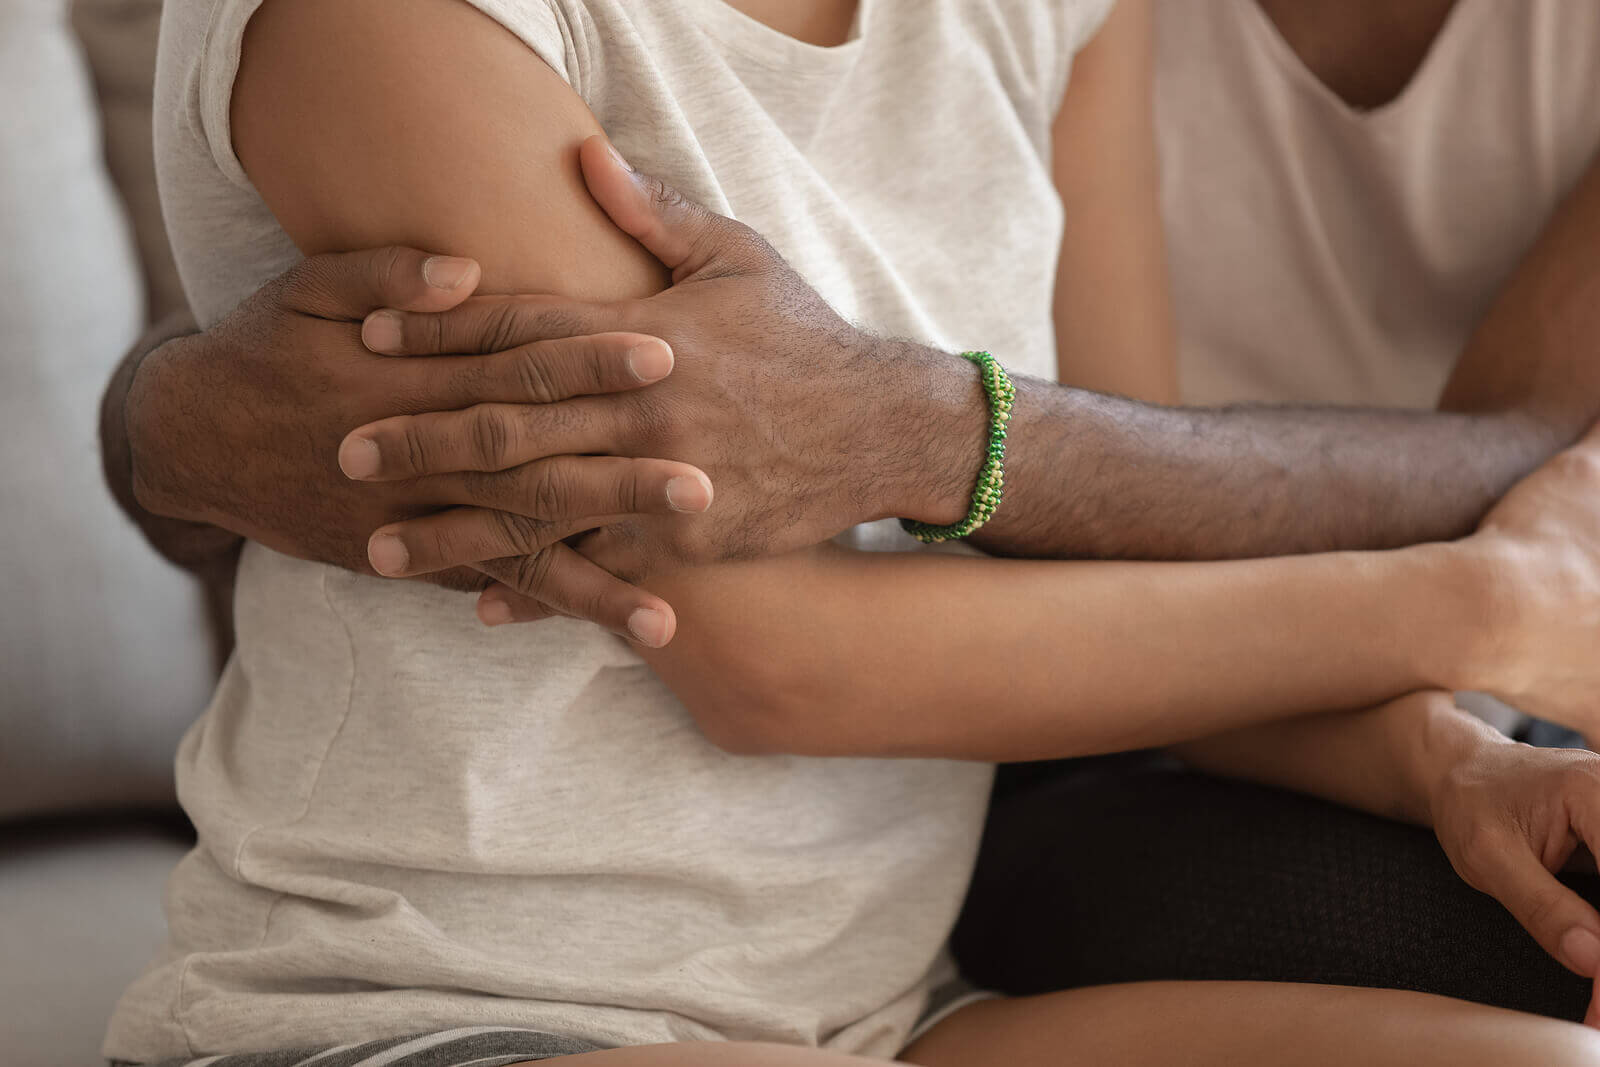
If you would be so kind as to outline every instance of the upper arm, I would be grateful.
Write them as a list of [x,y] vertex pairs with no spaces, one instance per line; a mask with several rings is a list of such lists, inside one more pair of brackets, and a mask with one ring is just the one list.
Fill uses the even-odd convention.
[[611,224],[586,191],[578,162],[578,146],[600,126],[570,86],[512,33],[461,0],[266,0],[249,25],[231,105],[234,146],[251,180],[288,234],[306,254],[399,244],[476,258],[484,268],[481,292],[544,292],[597,301],[647,295],[665,286],[665,272],[641,247]]
[[1066,217],[1058,270],[1054,308],[1061,381],[1067,384],[1165,404],[1177,402],[1176,354],[1159,204],[1158,169],[1153,126],[1153,47],[1150,0],[1120,0],[1097,35],[1079,54],[1053,130],[1053,172]]
[[1533,247],[1518,266],[1469,341],[1442,395],[1441,408],[1452,411],[1532,414],[1552,426],[1567,443],[1600,415],[1600,359],[1595,358],[1600,330],[1600,159],[1598,155],[1580,181],[1553,215]]

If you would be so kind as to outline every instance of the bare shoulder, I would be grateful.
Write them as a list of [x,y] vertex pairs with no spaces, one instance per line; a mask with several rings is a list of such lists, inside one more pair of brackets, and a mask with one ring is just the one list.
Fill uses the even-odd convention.
[[476,257],[485,267],[483,291],[550,292],[591,299],[611,299],[654,292],[664,284],[661,270],[639,246],[613,226],[588,195],[577,162],[578,145],[601,127],[572,88],[513,33],[463,0],[266,0],[248,27],[231,104],[234,147],[250,178],[285,229],[306,254],[398,243]]

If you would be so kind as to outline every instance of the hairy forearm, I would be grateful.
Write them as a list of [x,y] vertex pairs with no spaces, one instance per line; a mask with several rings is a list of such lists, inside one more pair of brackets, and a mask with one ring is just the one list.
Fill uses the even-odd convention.
[[1507,743],[1493,728],[1456,707],[1450,693],[1426,690],[1365,711],[1329,713],[1238,730],[1176,746],[1175,752],[1193,766],[1216,774],[1294,790],[1389,818],[1431,827],[1433,802],[1446,775],[1480,745]]
[[1485,641],[1469,621],[1485,618],[1475,563],[1452,547],[1428,546],[1404,551],[1203,564],[1059,563],[938,556],[823,552],[686,573],[652,586],[679,608],[679,635],[668,649],[643,653],[715,741],[735,750],[827,755],[911,756],[1011,760],[1047,758],[1167,744],[1329,707],[1361,708],[1418,688],[1463,685]]
[[192,317],[186,311],[174,314],[150,329],[122,360],[103,394],[100,415],[100,441],[103,467],[109,489],[126,515],[136,524],[151,545],[167,559],[210,580],[230,572],[242,542],[240,536],[217,527],[158,515],[141,505],[134,491],[135,477],[126,416],[127,398],[133,379],[144,359],[165,344],[197,333]]
[[[1600,332],[1600,164],[1595,165],[1560,206],[1473,333],[1434,412],[1316,408],[1165,409],[1036,381],[1021,384],[1009,434],[1005,502],[992,522],[972,539],[991,553],[1031,557],[1210,559],[1386,547],[1453,538],[1468,532],[1510,485],[1581,435],[1600,415],[1600,361],[1594,358]],[[924,372],[942,379],[925,394],[922,426],[931,427],[920,507],[941,522],[963,513],[982,437],[956,413],[983,403],[965,367],[948,360]]]
[[1579,435],[1585,423],[1561,427],[1516,413],[1479,414],[1257,407],[1212,409],[1165,408],[1028,381],[1021,390],[1010,432],[1005,503],[994,520],[973,539],[988,551],[1012,556],[1194,560],[1395,547],[1463,536],[1510,486]]

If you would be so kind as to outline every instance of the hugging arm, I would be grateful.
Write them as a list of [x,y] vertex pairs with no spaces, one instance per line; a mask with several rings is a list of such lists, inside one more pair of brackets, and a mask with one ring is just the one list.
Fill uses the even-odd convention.
[[[1511,484],[1578,437],[1600,414],[1600,359],[1593,358],[1600,331],[1600,167],[1598,161],[1568,196],[1470,339],[1435,412],[1365,411],[1313,408],[1166,409],[1037,382],[1023,382],[1012,423],[1007,505],[974,540],[990,551],[1013,555],[1157,558],[1219,558],[1347,548],[1378,548],[1458,537],[1469,531]],[[1073,374],[1073,360],[1063,357],[1064,371]]]

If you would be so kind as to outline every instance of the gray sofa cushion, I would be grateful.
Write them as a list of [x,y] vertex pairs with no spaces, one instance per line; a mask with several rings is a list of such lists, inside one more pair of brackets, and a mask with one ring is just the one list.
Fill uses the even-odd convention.
[[102,484],[95,433],[98,396],[112,368],[143,328],[144,295],[128,228],[104,169],[95,106],[62,0],[6,0],[0,9],[0,231],[0,457],[0,725],[0,817],[71,808],[171,804],[171,756],[180,733],[202,710],[212,680],[211,656],[195,585],[152,553],[114,505]]
[[161,907],[163,883],[187,846],[176,832],[153,826],[129,824],[82,828],[53,824],[24,830],[0,830],[0,1036],[0,1059],[9,1067],[104,1067],[98,1051],[111,1010],[124,988],[144,969],[164,941],[166,929]]

